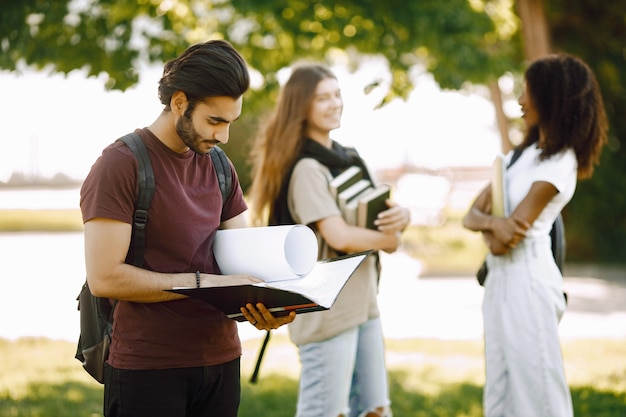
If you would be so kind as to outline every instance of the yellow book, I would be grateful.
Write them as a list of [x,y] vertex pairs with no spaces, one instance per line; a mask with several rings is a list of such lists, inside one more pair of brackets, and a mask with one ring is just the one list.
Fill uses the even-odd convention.
[[491,213],[493,216],[504,217],[508,216],[508,210],[506,194],[506,189],[505,174],[506,168],[504,155],[497,155],[493,163],[491,187],[492,195],[492,208]]

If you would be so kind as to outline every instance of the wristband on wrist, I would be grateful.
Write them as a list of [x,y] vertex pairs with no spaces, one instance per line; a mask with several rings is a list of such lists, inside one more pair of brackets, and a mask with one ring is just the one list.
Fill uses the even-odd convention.
[[198,271],[197,270],[195,274],[196,280],[196,288],[200,288],[200,272]]

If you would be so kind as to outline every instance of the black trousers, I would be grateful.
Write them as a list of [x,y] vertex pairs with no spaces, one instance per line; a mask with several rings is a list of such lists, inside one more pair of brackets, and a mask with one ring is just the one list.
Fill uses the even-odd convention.
[[204,367],[157,370],[130,370],[116,369],[105,363],[104,417],[237,417],[241,394],[240,380],[240,358],[224,364]]

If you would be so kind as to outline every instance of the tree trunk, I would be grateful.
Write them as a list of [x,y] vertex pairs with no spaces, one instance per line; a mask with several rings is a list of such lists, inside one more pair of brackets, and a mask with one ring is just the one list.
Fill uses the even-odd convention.
[[[519,19],[520,17],[525,57],[529,61],[531,61],[551,53],[550,39],[546,16],[545,16],[543,0],[516,0],[516,6]],[[503,106],[501,94],[497,81],[493,81],[489,85],[491,95],[491,99],[494,105],[498,129],[501,137],[501,144],[502,152],[506,154],[513,146],[509,137],[509,123],[503,110]]]
[[550,42],[550,38],[544,8],[543,0],[517,0],[516,4],[517,8],[517,12],[522,24],[522,32],[525,56],[527,60],[531,61],[546,55],[550,53],[551,49]]

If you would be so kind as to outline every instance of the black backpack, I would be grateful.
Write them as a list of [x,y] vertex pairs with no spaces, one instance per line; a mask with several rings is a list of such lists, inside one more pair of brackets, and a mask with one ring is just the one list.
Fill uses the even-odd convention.
[[[89,289],[86,280],[77,298],[80,315],[80,335],[75,356],[90,375],[99,382],[103,384],[104,372],[104,364],[107,360],[113,324],[113,312],[117,301],[93,296]],[[136,157],[138,164],[138,195],[134,215],[132,236],[129,254],[132,250],[132,264],[139,267],[143,266],[143,256],[145,241],[145,227],[147,223],[148,211],[155,188],[154,175],[148,152],[140,136],[133,132],[118,139],[126,144]],[[226,155],[219,147],[214,147],[210,153],[216,172],[223,200],[225,202],[232,189],[232,176],[230,164]]]

